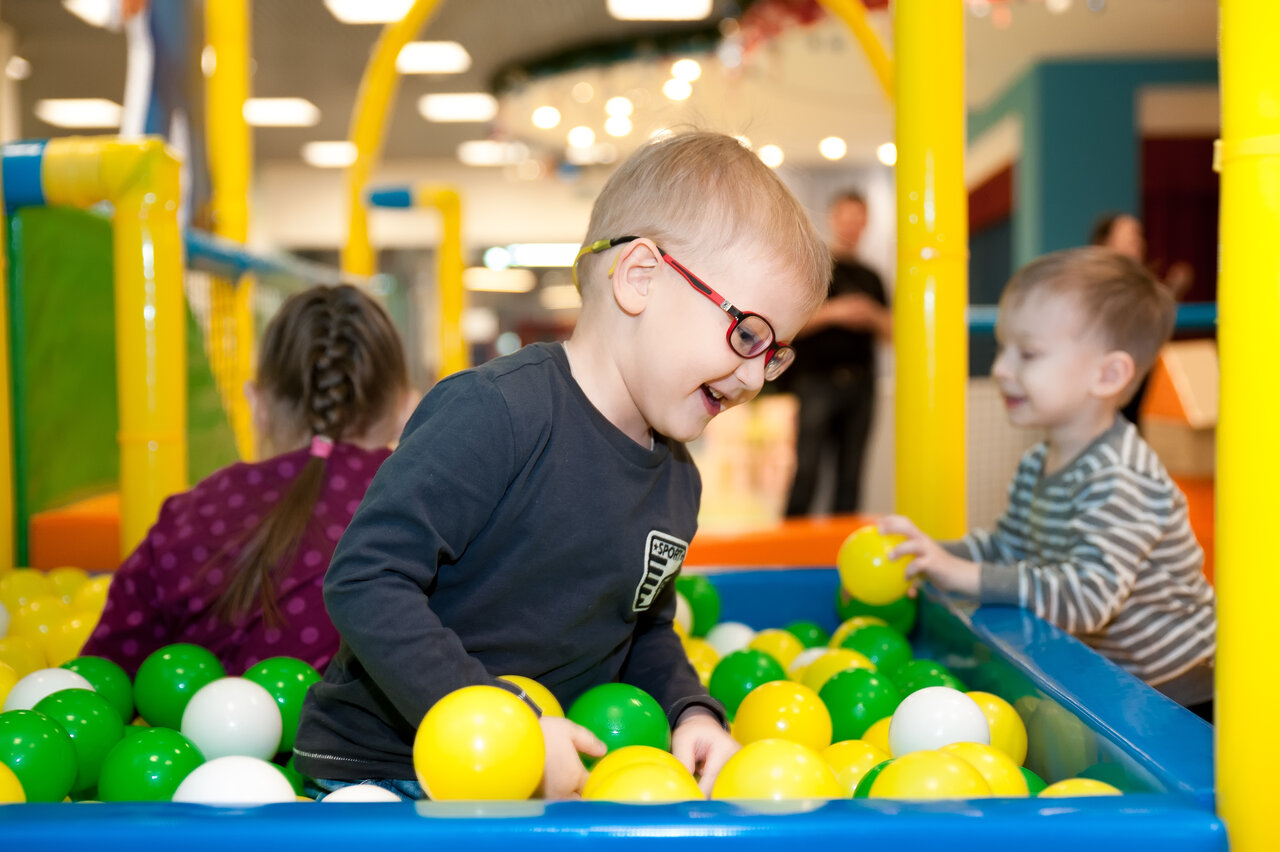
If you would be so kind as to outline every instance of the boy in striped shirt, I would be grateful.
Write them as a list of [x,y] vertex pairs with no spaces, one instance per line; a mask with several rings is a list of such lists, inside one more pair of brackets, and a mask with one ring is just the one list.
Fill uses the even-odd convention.
[[1009,505],[993,530],[975,530],[957,542],[935,542],[904,516],[887,516],[879,526],[883,532],[907,536],[891,555],[915,557],[906,570],[909,576],[923,575],[938,587],[977,597],[981,602],[1018,605],[1068,631],[1145,682],[1206,718],[1211,718],[1216,625],[1214,592],[1202,573],[1203,553],[1190,528],[1185,498],[1132,423],[1119,415],[1172,332],[1176,310],[1172,295],[1137,262],[1103,248],[1087,247],[1048,254],[1017,271],[1002,295],[996,332],[999,350],[992,370],[1013,425],[1043,430],[1046,439],[1025,453],[1009,489]]

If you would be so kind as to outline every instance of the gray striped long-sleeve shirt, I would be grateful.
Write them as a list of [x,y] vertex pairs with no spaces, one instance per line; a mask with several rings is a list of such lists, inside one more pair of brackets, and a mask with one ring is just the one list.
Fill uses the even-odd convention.
[[1009,506],[992,531],[976,530],[957,542],[946,542],[947,550],[981,563],[980,598],[982,602],[1016,604],[1073,634],[1122,667],[1152,685],[1164,683],[1214,655],[1216,644],[1215,594],[1202,573],[1203,553],[1190,528],[1185,498],[1132,424],[1118,416],[1114,424],[1067,466],[1049,476],[1042,475],[1047,446],[1042,442],[1025,453],[1009,489]]

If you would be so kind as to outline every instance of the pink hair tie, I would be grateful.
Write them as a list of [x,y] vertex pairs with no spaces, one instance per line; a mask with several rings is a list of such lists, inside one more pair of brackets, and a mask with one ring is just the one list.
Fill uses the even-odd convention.
[[310,456],[326,459],[331,455],[334,444],[333,439],[320,435],[312,437],[310,448]]

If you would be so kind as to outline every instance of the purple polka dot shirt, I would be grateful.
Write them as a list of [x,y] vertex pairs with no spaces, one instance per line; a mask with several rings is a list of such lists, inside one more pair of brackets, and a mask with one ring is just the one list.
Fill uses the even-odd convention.
[[308,450],[300,450],[255,463],[238,463],[216,472],[187,492],[167,498],[149,534],[116,572],[101,619],[81,653],[111,658],[132,675],[150,653],[170,643],[187,642],[207,648],[220,658],[229,675],[237,676],[263,659],[278,656],[298,657],[322,672],[338,647],[339,637],[324,607],[321,585],[333,551],[378,468],[391,452],[386,450],[367,451],[350,444],[338,443],[327,461],[322,490],[288,574],[278,583],[277,598],[285,626],[271,629],[258,610],[232,626],[213,614],[215,595],[226,585],[228,560],[201,575],[209,558],[253,529],[288,489],[309,458]]

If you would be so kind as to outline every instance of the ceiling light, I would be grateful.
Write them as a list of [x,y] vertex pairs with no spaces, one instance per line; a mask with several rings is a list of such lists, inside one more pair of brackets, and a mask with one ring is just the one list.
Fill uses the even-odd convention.
[[662,89],[665,96],[672,100],[678,101],[687,99],[692,94],[692,86],[688,81],[675,78],[671,78],[665,82]]
[[625,97],[619,96],[608,99],[605,105],[605,111],[608,116],[616,116],[627,117],[632,114],[634,107],[632,101]]
[[595,132],[589,127],[582,125],[573,127],[569,132],[567,139],[570,146],[578,148],[586,148],[592,145],[595,140]]
[[539,292],[539,304],[546,310],[560,310],[580,308],[582,304],[580,294],[575,286],[571,284],[563,284],[542,287]]
[[90,25],[104,28],[113,23],[112,8],[112,0],[63,0],[64,8]]
[[46,123],[57,127],[82,129],[93,128],[118,128],[122,114],[122,106],[107,99],[91,98],[89,99],[48,99],[36,101],[35,113],[38,118]]
[[528,149],[524,144],[516,142],[507,142],[496,140],[471,140],[460,143],[457,148],[457,157],[463,164],[471,166],[492,166],[517,165],[528,157]]
[[5,67],[5,76],[9,79],[17,81],[28,79],[30,76],[32,68],[30,62],[21,56],[13,55],[9,59]]
[[517,293],[524,293],[533,290],[536,283],[536,275],[528,269],[491,269],[484,267],[469,267],[464,270],[463,277],[464,288],[471,291]]
[[784,152],[779,146],[772,144],[767,144],[760,147],[758,152],[758,156],[763,163],[771,168],[775,168],[781,165],[785,158]]
[[847,151],[847,146],[845,142],[842,138],[835,136],[830,136],[821,140],[818,145],[821,155],[828,160],[838,160],[844,157]]
[[492,95],[482,92],[460,93],[426,94],[418,100],[418,108],[421,115],[429,121],[438,122],[480,122],[492,120],[497,115],[498,105],[496,100]]
[[384,24],[401,20],[413,5],[414,0],[324,0],[325,6],[338,21],[347,24]]
[[508,246],[511,265],[517,267],[571,267],[581,246],[576,243],[516,243]]
[[316,105],[303,98],[291,97],[279,98],[250,98],[244,102],[242,111],[247,124],[259,127],[294,127],[313,126],[319,123],[320,111]]
[[879,145],[876,152],[878,160],[883,164],[887,166],[891,166],[895,164],[897,159],[897,151],[896,146],[892,141]]
[[357,149],[355,144],[349,141],[313,141],[305,144],[302,148],[301,154],[304,161],[310,165],[320,168],[344,168],[355,162],[357,155]]
[[206,78],[212,77],[216,70],[217,65],[216,50],[213,45],[205,45],[202,50],[200,59],[201,71]]
[[579,103],[587,103],[594,97],[594,89],[589,83],[582,81],[577,83],[572,87],[571,92],[572,97]]
[[672,66],[670,74],[675,78],[691,82],[696,81],[701,75],[702,70],[700,64],[695,60],[687,58],[676,61]]
[[703,20],[711,14],[713,5],[712,0],[607,0],[607,8],[610,15],[619,20]]
[[555,127],[559,124],[561,117],[559,110],[552,106],[546,105],[539,107],[533,111],[531,119],[533,124],[537,127],[543,129],[550,129]]
[[1053,14],[1062,14],[1068,11],[1072,4],[1072,0],[1045,0],[1046,10]]
[[397,56],[396,69],[400,74],[444,74],[463,73],[470,69],[472,62],[471,56],[461,44],[451,41],[424,41],[407,43]]
[[492,270],[501,270],[510,267],[510,253],[504,246],[492,246],[485,251],[483,255],[483,262],[485,267]]
[[633,126],[631,121],[628,117],[620,115],[614,115],[606,119],[604,126],[605,131],[611,136],[618,137],[623,137],[628,135],[632,130]]

